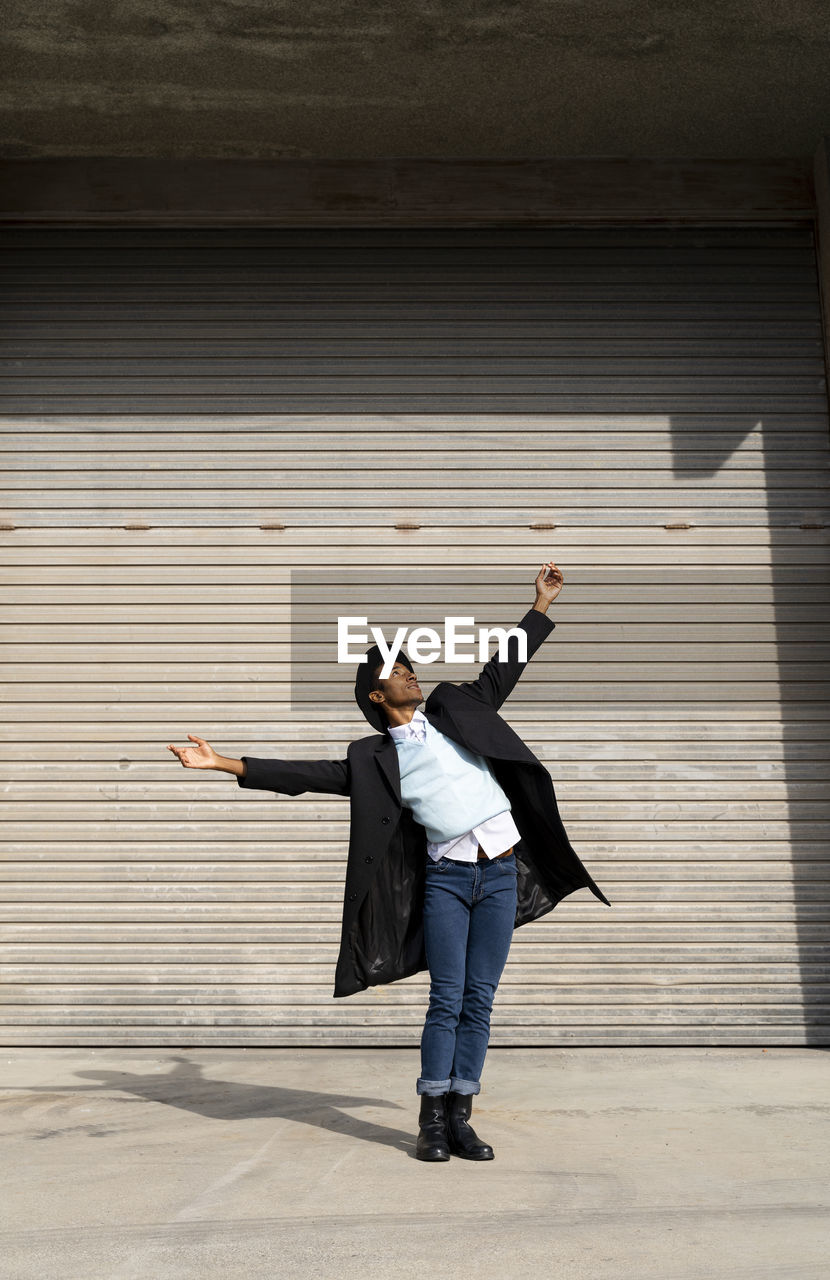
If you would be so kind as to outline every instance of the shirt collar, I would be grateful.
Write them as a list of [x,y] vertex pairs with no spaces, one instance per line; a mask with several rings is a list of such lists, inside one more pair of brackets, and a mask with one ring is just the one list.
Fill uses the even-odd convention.
[[426,717],[417,707],[409,724],[397,726],[388,726],[390,735],[397,740],[404,740],[410,738],[415,738],[420,741],[425,741],[427,729],[429,723]]

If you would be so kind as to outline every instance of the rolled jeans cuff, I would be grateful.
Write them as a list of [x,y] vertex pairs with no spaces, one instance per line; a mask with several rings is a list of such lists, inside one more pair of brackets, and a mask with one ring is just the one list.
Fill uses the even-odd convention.
[[418,1078],[416,1084],[416,1089],[417,1095],[439,1096],[448,1093],[450,1089],[452,1081],[448,1078],[444,1080],[427,1080],[423,1078]]
[[451,1078],[451,1091],[463,1095],[475,1095],[479,1094],[481,1087],[480,1081],[471,1081],[455,1078]]

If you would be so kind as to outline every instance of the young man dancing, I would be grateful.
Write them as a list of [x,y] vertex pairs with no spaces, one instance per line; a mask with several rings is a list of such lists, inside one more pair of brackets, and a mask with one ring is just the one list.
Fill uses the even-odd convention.
[[[216,769],[235,774],[239,785],[293,795],[316,790],[350,796],[351,820],[340,949],[333,995],[343,996],[429,968],[429,1003],[421,1039],[421,1070],[415,1089],[421,1099],[416,1156],[425,1161],[447,1161],[452,1154],[471,1160],[492,1160],[493,1148],[479,1139],[469,1122],[489,1042],[491,1010],[515,928],[550,911],[566,895],[583,886],[610,905],[573,850],[560,820],[549,772],[497,712],[525,669],[513,636],[505,659],[491,658],[474,682],[438,684],[425,702],[412,664],[402,653],[386,679],[382,679],[383,655],[374,645],[358,668],[354,698],[368,721],[380,733],[352,742],[343,761],[295,761],[220,757],[202,738],[189,734],[196,747],[168,746],[185,767]],[[535,578],[536,600],[517,626],[526,634],[528,661],[555,626],[546,613],[564,584],[561,571],[550,561]]]

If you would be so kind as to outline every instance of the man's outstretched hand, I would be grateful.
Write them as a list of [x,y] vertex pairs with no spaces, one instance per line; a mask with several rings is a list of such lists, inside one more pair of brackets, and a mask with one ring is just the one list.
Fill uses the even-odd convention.
[[536,593],[536,599],[533,608],[544,613],[562,589],[564,579],[562,573],[553,562],[547,562],[543,566],[535,581]]
[[189,732],[188,737],[198,745],[191,747],[178,747],[172,744],[168,744],[168,749],[176,755],[183,766],[188,768],[215,769],[220,767],[220,758],[210,745],[204,740]]

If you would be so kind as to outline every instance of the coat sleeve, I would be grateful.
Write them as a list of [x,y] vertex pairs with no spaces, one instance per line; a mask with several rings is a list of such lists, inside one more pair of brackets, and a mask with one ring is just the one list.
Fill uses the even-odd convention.
[[244,777],[237,775],[238,786],[256,789],[263,789],[294,796],[309,791],[350,795],[350,768],[347,760],[292,761],[279,759],[267,759],[241,756],[246,765],[246,773]]
[[[498,648],[496,654],[482,669],[476,680],[462,683],[458,687],[498,709],[513,690],[527,663],[518,661],[518,639],[510,637],[507,646],[508,655],[506,661],[498,661]],[[555,627],[555,623],[540,611],[531,608],[517,625],[527,634],[527,657],[528,661]]]

